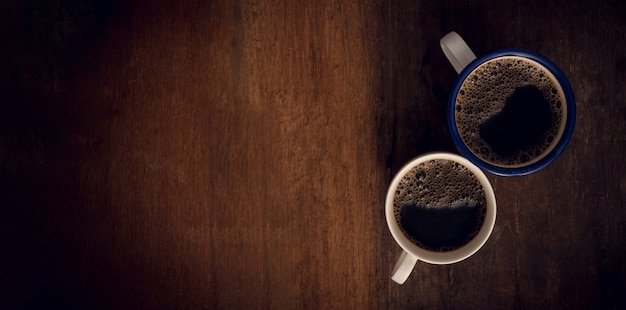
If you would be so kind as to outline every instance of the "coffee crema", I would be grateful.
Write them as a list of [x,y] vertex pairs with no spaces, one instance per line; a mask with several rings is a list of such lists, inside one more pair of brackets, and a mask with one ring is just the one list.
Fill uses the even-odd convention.
[[463,82],[456,96],[455,109],[455,120],[457,129],[463,142],[474,155],[491,164],[502,167],[519,167],[528,165],[538,161],[544,157],[556,146],[562,135],[565,127],[566,103],[562,88],[552,73],[539,63],[523,57],[513,56],[503,56],[485,62],[472,71]]
[[402,232],[412,243],[427,250],[440,252],[453,250],[461,247],[473,239],[479,232],[484,222],[487,209],[483,186],[475,175],[466,167],[454,161],[443,159],[435,159],[418,165],[405,174],[400,181],[394,196],[394,213],[396,221]]

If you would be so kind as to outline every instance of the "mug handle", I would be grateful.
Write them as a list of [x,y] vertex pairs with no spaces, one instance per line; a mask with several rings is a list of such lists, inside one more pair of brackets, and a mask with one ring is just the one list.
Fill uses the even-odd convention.
[[403,251],[398,260],[393,270],[392,280],[399,284],[403,284],[407,279],[412,271],[418,259],[414,256],[410,254],[405,251]]
[[456,32],[452,31],[443,37],[440,41],[440,45],[445,55],[457,73],[459,73],[471,62],[476,59],[475,55],[463,39]]

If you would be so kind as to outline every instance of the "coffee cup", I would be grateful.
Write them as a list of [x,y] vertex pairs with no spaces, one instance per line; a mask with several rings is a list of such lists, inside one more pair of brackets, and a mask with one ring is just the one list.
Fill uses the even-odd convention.
[[496,199],[490,183],[483,171],[464,157],[452,153],[439,152],[425,154],[415,158],[402,167],[392,180],[387,192],[385,204],[385,212],[387,224],[393,238],[403,251],[392,272],[392,280],[400,284],[404,283],[409,276],[418,260],[433,264],[452,264],[466,259],[474,254],[485,244],[493,229],[496,217]]
[[440,45],[445,55],[459,75],[453,87],[447,103],[447,122],[454,142],[461,155],[482,169],[496,175],[509,176],[525,175],[540,170],[554,161],[565,149],[572,135],[574,128],[576,109],[574,96],[571,86],[562,71],[546,57],[528,50],[509,48],[497,50],[477,58],[462,38],[454,31],[441,38]]

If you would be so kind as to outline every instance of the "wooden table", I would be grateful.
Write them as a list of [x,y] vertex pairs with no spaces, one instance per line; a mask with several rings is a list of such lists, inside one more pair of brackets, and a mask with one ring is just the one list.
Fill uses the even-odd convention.
[[[624,309],[626,305],[626,166],[622,155],[626,152],[626,4],[622,1],[494,1],[230,1],[7,1],[0,3],[0,308],[171,309],[427,309],[438,308],[455,309]],[[545,169],[526,177],[490,177],[498,200],[497,224],[485,247],[467,261],[447,266],[418,263],[408,281],[400,286],[390,280],[391,269],[400,252],[387,229],[383,213],[385,191],[394,173],[411,158],[431,150],[456,152],[445,123],[445,103],[456,75],[440,50],[438,39],[451,30],[459,32],[479,55],[504,46],[534,50],[553,60],[567,75],[576,94],[578,115],[574,136],[561,158]]]

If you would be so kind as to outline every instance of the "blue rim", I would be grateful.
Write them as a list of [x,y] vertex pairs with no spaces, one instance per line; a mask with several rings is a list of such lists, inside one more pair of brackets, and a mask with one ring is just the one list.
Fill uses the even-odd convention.
[[[454,143],[461,154],[473,163],[484,170],[497,175],[508,176],[518,176],[530,174],[545,167],[555,160],[564,150],[569,142],[573,133],[576,115],[575,107],[576,107],[573,91],[568,81],[563,73],[556,65],[546,58],[536,53],[522,49],[499,49],[478,58],[473,61],[461,71],[455,83],[448,101],[448,124]],[[457,94],[463,82],[472,71],[481,64],[495,58],[504,56],[514,56],[523,57],[539,63],[549,70],[556,78],[561,86],[565,96],[567,107],[566,124],[561,138],[550,153],[540,160],[528,166],[512,168],[504,168],[487,163],[476,156],[465,145],[461,139],[455,123],[455,106]]]

